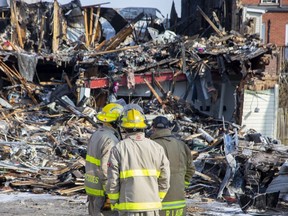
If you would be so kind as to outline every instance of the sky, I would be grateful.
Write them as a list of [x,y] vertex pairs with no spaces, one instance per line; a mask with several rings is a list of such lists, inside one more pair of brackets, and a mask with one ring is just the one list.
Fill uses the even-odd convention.
[[[165,17],[166,17],[168,13],[168,18],[170,15],[170,13],[173,0],[105,0],[93,0],[95,1],[89,0],[80,0],[83,6],[86,5],[90,5],[104,3],[111,2],[108,4],[103,5],[103,7],[121,8],[128,7],[154,7],[159,9],[164,16]],[[174,0],[176,9],[179,18],[181,15],[181,0]]]

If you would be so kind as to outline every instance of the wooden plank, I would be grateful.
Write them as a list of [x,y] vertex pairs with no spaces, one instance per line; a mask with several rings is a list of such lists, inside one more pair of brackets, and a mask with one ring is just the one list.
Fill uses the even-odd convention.
[[10,6],[11,4],[10,11],[10,15],[11,13],[10,18],[11,27],[13,30],[11,32],[11,43],[15,43],[16,39],[16,36],[14,28],[15,28],[15,13],[13,5],[15,0],[10,0]]
[[34,187],[32,186],[38,187],[51,188],[55,186],[53,185],[47,184],[33,180],[29,180],[27,181],[14,181],[10,183],[13,186],[30,186]]
[[193,134],[185,138],[185,141],[191,140],[200,136],[202,136],[202,133],[197,133],[199,134]]
[[66,167],[60,170],[53,171],[53,174],[56,175],[60,175],[71,170],[69,167]]
[[57,1],[58,0],[54,0],[54,4],[53,19],[53,35],[52,50],[54,54],[57,51],[59,47],[60,35],[60,31],[59,27],[60,29],[59,14],[59,5]]
[[88,16],[87,12],[87,8],[85,8],[84,11],[84,19],[85,33],[85,43],[88,48],[89,44],[89,35],[88,24],[88,20],[87,16]]
[[161,98],[156,91],[144,77],[144,80],[146,84],[155,97],[162,106],[163,102]]
[[195,175],[196,175],[204,179],[205,180],[212,182],[215,182],[212,178],[207,175],[204,174],[197,171],[195,171]]
[[79,191],[84,190],[84,186],[80,185],[82,186],[77,186],[72,188],[66,189],[62,189],[55,191],[57,192],[61,195],[67,195],[71,193]]
[[89,44],[91,44],[92,36],[93,22],[93,14],[94,8],[92,7],[90,8],[90,12],[89,27]]
[[91,45],[94,45],[96,36],[97,36],[97,31],[100,15],[100,5],[97,9],[96,19],[95,19],[94,23],[94,27],[92,36]]
[[62,85],[66,83],[62,82],[53,82],[47,81],[49,82],[41,82],[38,84],[43,85]]
[[126,27],[120,31],[113,37],[108,41],[108,45],[105,49],[105,51],[114,49],[121,43],[126,39],[126,37],[130,35],[131,33],[132,35],[133,29],[131,25],[130,25]]
[[116,35],[107,41],[106,42],[104,46],[105,48],[106,46],[105,51],[110,50],[112,50],[116,48],[122,42],[126,39],[126,37],[132,34],[134,26],[137,21],[141,20],[141,19],[144,15],[144,13],[141,13],[133,20],[116,34]]
[[12,0],[13,5],[12,6],[13,9],[12,9],[14,16],[13,15],[14,19],[14,23],[15,21],[14,25],[16,26],[16,30],[18,38],[18,41],[21,48],[24,48],[24,45],[21,32],[21,28],[19,24],[17,13],[16,1],[14,0],[14,1]]

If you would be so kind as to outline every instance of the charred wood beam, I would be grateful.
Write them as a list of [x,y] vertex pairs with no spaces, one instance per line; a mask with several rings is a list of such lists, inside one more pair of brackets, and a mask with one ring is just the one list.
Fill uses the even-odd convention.
[[43,41],[45,31],[44,33],[44,27],[45,21],[47,17],[43,15],[42,14],[41,22],[40,31],[40,35],[38,49],[38,54],[41,50]]
[[203,11],[197,4],[197,8],[206,21],[207,21],[217,34],[222,37],[224,36],[223,34],[215,25]]
[[106,41],[104,46],[106,47],[105,50],[105,51],[109,50],[114,49],[122,42],[126,39],[126,37],[132,34],[135,23],[142,19],[144,15],[143,11],[142,13],[138,15],[135,19],[120,31],[113,37],[110,40]]
[[213,10],[212,14],[214,19],[218,26],[220,30],[223,30],[223,28],[217,15]]

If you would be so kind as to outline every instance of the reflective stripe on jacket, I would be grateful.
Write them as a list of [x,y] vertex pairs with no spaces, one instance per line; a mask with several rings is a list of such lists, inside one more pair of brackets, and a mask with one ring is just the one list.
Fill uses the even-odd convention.
[[110,153],[111,148],[119,142],[118,135],[117,131],[112,128],[113,127],[104,126],[97,130],[91,137],[88,144],[87,149],[86,161],[85,170],[85,184],[84,182],[86,192],[88,195],[97,196],[105,196],[105,186],[107,182],[107,165]]
[[144,133],[140,132],[137,133],[129,134],[127,138],[119,142],[116,146],[112,148],[109,161],[108,174],[108,182],[106,187],[108,196],[115,209],[122,211],[138,212],[158,210],[162,208],[161,201],[165,196],[169,187],[170,171],[169,166],[169,162],[162,147],[153,141],[145,137]]
[[167,194],[164,199],[162,203],[163,207],[163,210],[175,209],[182,208],[186,206],[185,195],[184,191],[186,185],[189,185],[190,180],[195,172],[195,168],[193,163],[193,159],[191,153],[191,151],[185,143],[175,138],[171,133],[171,129],[156,129],[154,133],[152,134],[151,139],[155,141],[163,147],[166,155],[170,163],[170,173],[171,171],[170,180],[170,187]]

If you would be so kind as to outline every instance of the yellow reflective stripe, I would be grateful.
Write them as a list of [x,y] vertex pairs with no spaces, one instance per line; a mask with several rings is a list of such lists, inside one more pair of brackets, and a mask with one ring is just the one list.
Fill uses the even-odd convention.
[[115,204],[112,204],[111,202],[110,206],[112,211],[115,209]]
[[189,186],[190,184],[190,182],[185,181],[185,186]]
[[118,200],[120,195],[119,193],[115,193],[111,194],[107,194],[109,198],[109,199],[114,200]]
[[175,209],[182,208],[186,206],[186,201],[184,200],[177,200],[179,201],[164,202],[162,202],[162,210]]
[[160,202],[151,202],[149,203],[117,203],[114,205],[114,209],[123,210],[146,210],[161,209],[162,205]]
[[166,195],[168,193],[164,192],[159,192],[159,195],[160,199],[163,199]]
[[121,171],[120,174],[120,178],[124,179],[125,178],[133,177],[138,176],[156,176],[158,178],[160,175],[160,171],[155,170],[143,169],[141,170],[131,170]]
[[101,165],[101,161],[98,159],[92,156],[87,154],[86,157],[86,161],[90,162],[91,163],[97,165],[95,166],[100,166]]
[[85,190],[88,195],[99,196],[104,196],[104,190],[100,190],[91,188],[87,186],[85,186]]

